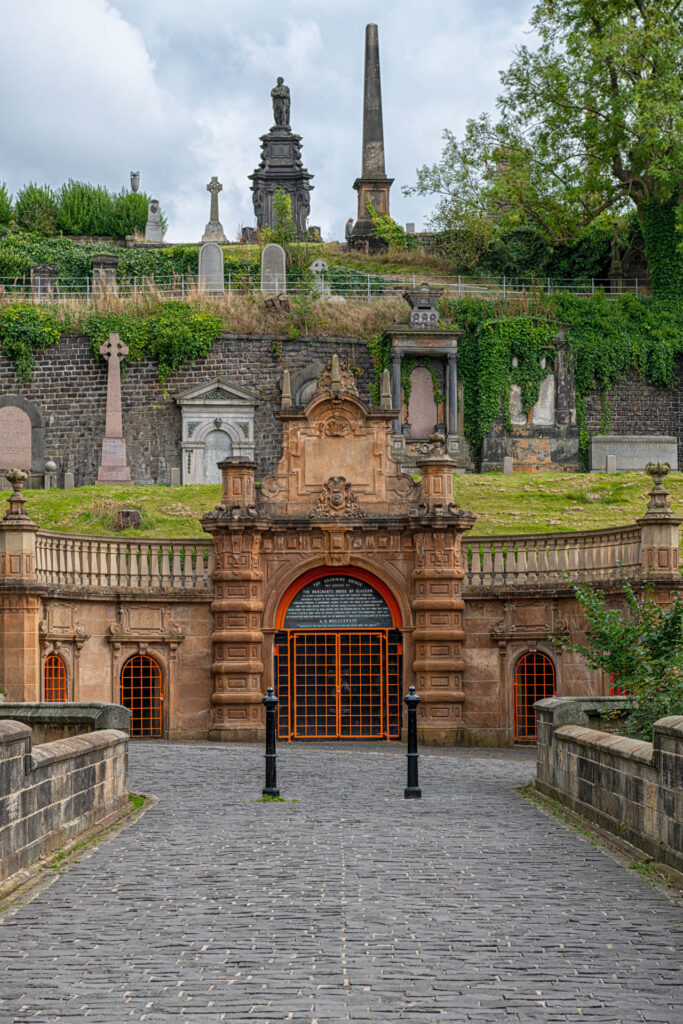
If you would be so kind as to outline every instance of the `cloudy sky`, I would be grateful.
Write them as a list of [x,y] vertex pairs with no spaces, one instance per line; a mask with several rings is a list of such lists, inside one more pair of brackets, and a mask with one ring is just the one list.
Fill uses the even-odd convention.
[[169,241],[198,241],[208,218],[207,182],[215,173],[223,184],[220,212],[226,235],[235,240],[239,225],[255,223],[247,176],[259,163],[259,138],[272,124],[270,90],[279,74],[291,88],[291,126],[303,139],[304,164],[314,175],[310,222],[321,225],[325,239],[342,238],[345,220],[357,212],[352,182],[360,174],[364,29],[373,20],[379,27],[387,174],[394,177],[391,214],[400,222],[415,221],[419,229],[430,214],[429,200],[403,198],[400,186],[413,183],[416,166],[439,159],[443,128],[460,131],[468,118],[494,106],[500,68],[507,66],[515,46],[534,39],[527,26],[533,0],[206,0],[2,0],[2,32],[0,36],[0,94],[4,98],[0,132],[0,177],[13,192],[30,180],[55,186],[72,177],[117,189],[128,185],[130,170],[141,170],[141,188],[160,199],[169,219]]

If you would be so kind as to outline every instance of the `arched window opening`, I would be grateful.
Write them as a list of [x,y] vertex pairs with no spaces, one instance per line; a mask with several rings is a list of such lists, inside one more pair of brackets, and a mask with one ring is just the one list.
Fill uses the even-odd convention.
[[162,737],[162,684],[161,668],[155,659],[146,655],[134,655],[124,664],[121,674],[121,703],[131,711],[131,721],[130,736]]
[[514,742],[535,742],[537,733],[535,702],[544,698],[554,696],[556,691],[555,667],[548,656],[539,652],[529,652],[521,657],[516,667],[513,691],[514,725]]
[[67,679],[66,670],[64,662],[60,656],[56,654],[51,654],[45,658],[44,673],[44,701],[49,702],[60,702],[67,701]]

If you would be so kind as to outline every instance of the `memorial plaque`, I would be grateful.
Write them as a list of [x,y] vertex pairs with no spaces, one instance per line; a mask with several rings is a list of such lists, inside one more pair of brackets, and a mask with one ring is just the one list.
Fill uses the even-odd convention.
[[350,628],[363,629],[379,629],[392,628],[393,624],[391,613],[385,601],[375,589],[363,581],[349,576],[331,575],[316,580],[306,586],[293,598],[286,613],[284,626],[288,629]]
[[5,469],[19,468],[27,470],[31,470],[32,460],[32,427],[30,419],[26,412],[16,406],[5,406],[0,409],[0,435],[3,441],[0,451],[0,468]]

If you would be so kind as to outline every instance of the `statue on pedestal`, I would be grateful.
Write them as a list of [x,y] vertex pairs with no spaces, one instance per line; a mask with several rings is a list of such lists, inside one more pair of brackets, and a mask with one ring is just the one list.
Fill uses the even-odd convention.
[[278,77],[276,86],[271,91],[271,95],[273,103],[274,119],[274,125],[288,127],[290,119],[290,89],[285,85],[282,77]]

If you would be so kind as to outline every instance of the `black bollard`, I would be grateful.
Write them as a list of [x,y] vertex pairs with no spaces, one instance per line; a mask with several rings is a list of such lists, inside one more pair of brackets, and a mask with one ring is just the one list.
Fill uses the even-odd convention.
[[266,741],[265,764],[265,787],[262,791],[263,796],[277,797],[280,795],[277,787],[276,746],[276,718],[278,699],[274,694],[273,687],[268,687],[267,695],[263,697],[262,702],[266,710]]
[[404,792],[405,799],[421,799],[421,791],[418,782],[417,724],[417,706],[421,699],[415,691],[415,686],[409,686],[409,693],[403,698],[408,710],[407,757],[407,786]]

